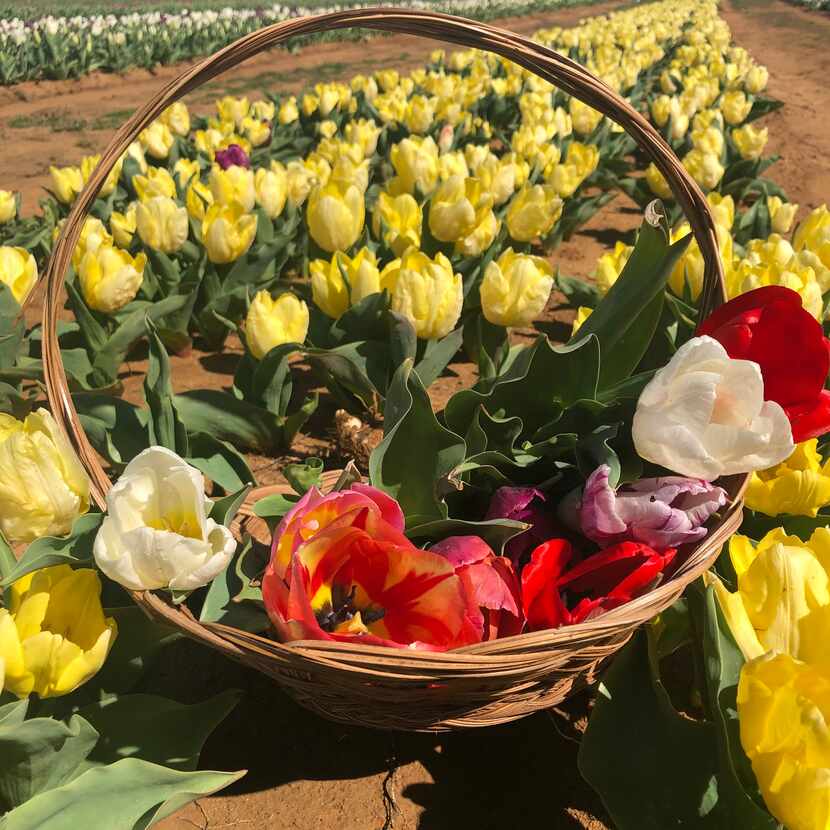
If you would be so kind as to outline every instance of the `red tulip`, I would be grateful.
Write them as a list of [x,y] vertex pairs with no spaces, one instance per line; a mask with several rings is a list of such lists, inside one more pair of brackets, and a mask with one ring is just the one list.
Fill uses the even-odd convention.
[[263,601],[280,640],[315,639],[364,642],[373,645],[443,650],[467,643],[465,628],[467,601],[463,585],[450,563],[441,555],[419,549],[391,527],[386,528],[383,539],[374,538],[363,527],[335,522],[299,545],[293,552],[285,579],[279,573],[276,557],[270,562],[262,581]]
[[[529,563],[522,572],[522,599],[528,630],[540,630],[582,622],[598,613],[613,609],[629,601],[647,589],[672,561],[677,551],[671,548],[659,552],[642,543],[622,542],[588,557],[566,572],[565,568],[574,554],[570,544],[563,539],[553,539],[539,546],[533,553]],[[563,590],[584,596],[569,610],[562,597]]]
[[830,431],[830,391],[823,389],[830,367],[830,342],[825,338],[820,324],[803,308],[800,297],[794,290],[781,286],[766,286],[745,293],[718,308],[699,325],[697,334],[711,336],[722,344],[731,358],[749,360],[758,364],[763,375],[765,399],[781,404],[790,421],[794,442],[798,443]]
[[519,582],[510,560],[503,556],[497,556],[485,541],[476,536],[455,536],[446,539],[432,546],[429,551],[439,553],[447,558],[463,584],[467,598],[466,638],[471,642],[485,641],[520,633],[523,626],[523,617],[521,609],[521,594]]

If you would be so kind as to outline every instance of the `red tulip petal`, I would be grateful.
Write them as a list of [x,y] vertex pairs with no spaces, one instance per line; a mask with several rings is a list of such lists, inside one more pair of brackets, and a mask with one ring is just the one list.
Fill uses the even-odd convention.
[[794,442],[799,443],[822,435],[830,431],[830,391],[822,390],[818,398],[810,403],[804,403],[783,407],[790,421]]
[[[781,286],[764,286],[740,295],[715,309],[698,327],[696,334],[713,336],[715,331],[727,325],[739,322],[749,323],[756,322],[763,307],[774,302],[782,302],[797,308],[802,308],[801,297],[792,289]],[[736,318],[743,318],[740,322]]]
[[529,630],[540,630],[558,626],[568,622],[569,616],[559,593],[558,581],[573,552],[569,542],[561,539],[553,539],[537,547],[533,552],[530,560],[523,570],[521,576],[523,609]]

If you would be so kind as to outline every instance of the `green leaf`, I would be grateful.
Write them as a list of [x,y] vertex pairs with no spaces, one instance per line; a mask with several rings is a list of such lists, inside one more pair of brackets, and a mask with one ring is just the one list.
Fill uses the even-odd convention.
[[238,703],[242,692],[227,690],[200,704],[186,705],[158,696],[146,694],[135,694],[96,702],[83,707],[78,713],[102,736],[88,758],[88,762],[94,765],[112,764],[122,759],[133,757],[179,770],[195,770],[203,747],[208,737]]
[[511,539],[528,529],[529,525],[518,521],[506,519],[494,519],[482,521],[471,521],[449,518],[424,523],[407,528],[406,534],[409,538],[420,542],[427,541],[439,541],[449,536],[462,535],[472,535],[480,537],[498,554],[502,553],[505,544]]
[[16,301],[10,288],[4,283],[0,282],[0,368],[5,369],[15,366],[25,332],[25,325],[21,307]]
[[221,441],[229,441],[238,446],[265,453],[285,448],[283,426],[284,420],[264,409],[246,401],[242,401],[221,390],[200,389],[188,391],[174,396],[175,408],[189,433],[205,433]]
[[442,373],[461,347],[463,340],[464,329],[460,327],[439,340],[431,340],[427,341],[423,356],[420,361],[416,363],[414,369],[425,388],[429,387]]
[[182,772],[128,757],[110,765],[91,769],[69,783],[36,796],[3,818],[3,830],[92,830],[135,830],[149,827],[199,797],[211,794],[237,781],[244,775],[244,771],[233,773],[207,771]]
[[213,506],[210,512],[210,517],[219,524],[229,527],[235,516],[251,489],[251,485],[245,485],[238,491],[213,502]]
[[11,717],[0,723],[0,812],[12,810],[42,792],[59,786],[71,778],[98,741],[99,734],[83,717],[73,716],[67,724],[51,718],[37,718],[15,723]]
[[715,739],[713,725],[682,717],[674,708],[662,684],[653,676],[646,633],[641,629],[615,659],[600,685],[595,706],[579,750],[578,764],[581,774],[600,795],[618,830],[665,830],[669,828],[695,828],[717,830],[742,826],[722,824],[721,819],[712,809],[712,784],[717,774]]
[[556,287],[565,295],[567,302],[567,307],[574,308],[582,307],[595,308],[600,301],[600,295],[597,287],[581,279],[557,274],[555,280]]
[[305,462],[288,464],[283,469],[283,474],[294,491],[299,495],[304,495],[312,486],[319,486],[324,468],[323,460],[319,458],[309,458]]
[[479,406],[483,406],[491,417],[504,418],[517,417],[522,420],[525,434],[530,434],[559,417],[563,409],[571,406],[580,400],[591,400],[595,399],[600,368],[599,342],[596,336],[591,335],[564,346],[554,346],[544,337],[539,337],[532,346],[526,347],[500,376],[494,379],[488,390],[464,389],[457,393],[448,401],[445,412],[446,424],[458,434],[465,434]]
[[86,434],[95,449],[117,467],[122,467],[128,463],[140,452],[151,445],[146,422],[146,411],[120,398],[107,395],[90,393],[75,393],[72,399],[79,414],[80,420]]
[[90,513],[76,519],[69,535],[62,537],[42,537],[31,543],[10,573],[0,580],[0,586],[6,587],[27,574],[39,569],[54,565],[65,564],[75,567],[88,564],[92,559],[92,546],[96,535],[104,517],[99,513]]
[[8,576],[12,574],[17,566],[18,561],[7,541],[1,531],[0,534],[0,580],[5,580]]
[[654,200],[645,210],[645,219],[633,250],[620,276],[571,341],[590,335],[598,337],[602,358],[600,384],[603,388],[625,379],[633,372],[646,352],[656,329],[663,303],[663,294],[669,275],[692,238],[690,234],[671,246],[662,204]]
[[830,526],[830,515],[821,513],[814,517],[790,515],[783,514],[773,517],[748,509],[744,509],[742,525],[739,532],[755,540],[759,540],[770,531],[782,526],[787,533],[797,536],[807,542],[816,529]]
[[96,319],[75,286],[70,282],[66,280],[65,285],[69,302],[88,350],[94,355],[104,349],[108,338],[106,330]]
[[280,494],[274,494],[263,498],[256,502],[253,507],[253,511],[256,516],[266,521],[272,534],[284,515],[294,507],[296,503],[296,499],[290,498]]
[[175,409],[171,378],[169,358],[152,321],[147,317],[146,326],[149,348],[149,363],[144,383],[144,392],[150,415],[148,422],[148,432],[151,445],[161,446],[186,457],[189,453],[187,432]]
[[186,460],[198,469],[208,478],[228,493],[236,492],[246,485],[255,483],[255,478],[244,457],[230,444],[205,433],[195,433],[189,436],[189,453]]
[[444,496],[452,487],[449,481],[455,469],[464,460],[465,444],[464,439],[442,426],[433,413],[430,401],[419,378],[412,370],[412,361],[408,360],[397,370],[389,389],[384,412],[384,438],[370,455],[370,482],[399,501],[408,522],[418,524],[448,517]]

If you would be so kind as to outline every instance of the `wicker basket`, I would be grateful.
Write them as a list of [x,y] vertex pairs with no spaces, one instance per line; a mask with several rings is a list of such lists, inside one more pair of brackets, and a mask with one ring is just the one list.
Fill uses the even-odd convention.
[[[639,626],[672,604],[689,582],[711,566],[723,543],[740,524],[742,495],[747,476],[736,476],[720,482],[731,496],[730,508],[714,523],[704,543],[685,552],[682,565],[673,577],[646,595],[587,623],[490,641],[444,653],[420,652],[324,641],[283,643],[216,624],[201,624],[183,607],[174,607],[152,592],[134,593],[134,600],[151,616],[180,629],[183,633],[275,678],[299,703],[329,718],[345,722],[392,729],[431,730],[484,726],[511,721],[556,704],[595,679],[605,660],[618,650]],[[663,173],[690,223],[705,262],[704,288],[700,302],[705,313],[723,302],[724,288],[715,227],[706,199],[672,151],[648,121],[580,65],[543,46],[512,33],[452,16],[421,11],[377,8],[346,11],[286,21],[248,35],[186,71],[160,91],[117,132],[73,208],[57,242],[48,268],[43,318],[43,349],[48,397],[56,419],[70,438],[91,478],[93,499],[103,508],[110,483],[81,426],[68,389],[57,340],[56,323],[63,296],[63,278],[84,221],[107,174],[138,133],[180,97],[248,58],[295,36],[355,26],[427,37],[494,52],[511,60],[619,122]],[[249,507],[274,487],[252,492],[236,527],[259,533]]]

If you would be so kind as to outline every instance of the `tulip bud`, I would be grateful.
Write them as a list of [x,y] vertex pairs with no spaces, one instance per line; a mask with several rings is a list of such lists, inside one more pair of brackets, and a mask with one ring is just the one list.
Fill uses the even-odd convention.
[[[707,194],[707,201],[712,211],[715,220],[715,224],[729,231],[734,223],[735,209],[734,201],[731,195],[723,196],[715,191],[713,191]],[[730,263],[724,263],[727,267]]]
[[375,154],[378,140],[381,130],[372,119],[360,119],[346,123],[344,130],[344,135],[347,141],[353,144],[357,144],[361,147],[364,158],[370,158]]
[[190,131],[191,124],[189,111],[186,104],[180,101],[177,101],[167,107],[161,115],[159,120],[166,124],[174,134],[183,137],[187,137]]
[[319,259],[311,262],[309,267],[314,303],[328,316],[337,320],[351,305],[356,304],[370,294],[377,293],[381,290],[380,276],[375,255],[369,249],[364,247],[352,258],[341,252],[334,253],[330,262]]
[[784,203],[780,197],[774,196],[768,196],[766,202],[771,222],[771,226],[774,233],[785,234],[789,232],[792,226],[794,218],[799,208],[799,204],[788,203]]
[[816,255],[826,268],[830,268],[830,213],[826,205],[821,205],[810,213],[806,219],[799,224],[794,236],[794,246],[797,251],[806,250]]
[[253,147],[260,147],[270,142],[272,133],[270,124],[255,118],[247,117],[242,121],[242,130],[250,142]]
[[42,699],[67,695],[92,678],[102,667],[117,635],[115,619],[105,618],[101,602],[102,585],[94,569],[72,569],[66,564],[36,570],[14,582],[8,590],[9,607],[0,609],[0,686],[23,700],[33,693]]
[[70,531],[74,520],[89,510],[89,481],[70,444],[46,409],[39,409],[20,421],[6,414],[0,414],[0,529],[10,542],[30,542],[41,536],[66,534]]
[[198,180],[201,174],[201,167],[198,160],[189,160],[181,157],[174,165],[174,173],[180,189],[184,189],[194,179]]
[[650,106],[652,119],[657,126],[662,128],[667,124],[671,115],[671,98],[666,93],[655,97]]
[[[100,189],[98,195],[100,197],[105,197],[109,196],[114,192],[121,174],[123,159],[119,159],[108,175]],[[100,162],[101,156],[99,155],[83,157],[80,168],[82,177],[84,184],[88,181],[93,171]]]
[[1,246],[0,251],[0,281],[10,289],[15,299],[19,304],[23,303],[38,280],[38,271],[35,259],[25,248],[17,247]]
[[145,201],[156,196],[175,198],[177,191],[175,181],[166,168],[149,167],[146,175],[135,174],[132,179],[132,185],[140,201]]
[[216,150],[215,157],[216,162],[223,171],[235,166],[243,168],[250,169],[251,165],[249,157],[243,148],[237,144],[230,144],[225,150]]
[[459,318],[463,301],[463,288],[461,274],[455,274],[449,261],[443,254],[437,253],[434,259],[419,251],[410,248],[400,259],[393,260],[381,272],[381,283],[390,288],[392,296],[391,309],[402,314],[411,321],[419,338],[431,339],[444,337],[453,330]]
[[228,204],[232,202],[238,202],[247,213],[254,209],[256,198],[255,181],[253,171],[240,166],[232,166],[227,169],[222,169],[218,164],[211,169],[210,180],[210,187],[215,202],[222,204]]
[[382,237],[385,243],[399,258],[410,247],[419,248],[421,239],[422,213],[420,206],[411,194],[403,193],[395,197],[381,191],[375,204],[372,227],[374,235],[378,238]]
[[743,91],[737,90],[732,90],[725,93],[722,98],[720,106],[723,116],[727,123],[733,126],[741,124],[748,116],[752,108],[752,102],[748,99]]
[[280,104],[278,116],[279,123],[284,126],[299,120],[299,112],[295,96],[291,96]]
[[393,145],[390,151],[390,160],[397,174],[403,191],[414,194],[416,186],[421,194],[425,196],[430,194],[436,187],[438,180],[438,166],[439,158],[437,145],[431,137],[422,138],[416,135],[402,140],[397,144]]
[[175,140],[175,138],[170,128],[165,124],[157,120],[139,134],[139,140],[144,151],[154,158],[160,160],[167,158]]
[[604,254],[598,259],[597,266],[594,274],[598,289],[601,295],[606,294],[613,284],[617,281],[633,250],[633,247],[617,241],[613,252]]
[[767,68],[759,65],[754,65],[747,73],[744,80],[744,86],[747,92],[754,95],[761,93],[767,86],[769,74]]
[[106,313],[115,313],[134,299],[143,281],[143,272],[146,262],[146,254],[140,253],[134,258],[126,251],[103,244],[95,251],[89,251],[82,258],[79,271],[79,278],[83,296],[89,308]]
[[261,207],[271,219],[277,218],[283,211],[287,197],[287,176],[284,166],[278,162],[272,162],[272,169],[260,168],[255,172],[255,187],[257,204]]
[[496,325],[518,327],[529,326],[544,310],[553,286],[553,270],[551,265],[541,257],[518,254],[508,247],[498,259],[490,262],[486,268],[480,287],[480,294],[482,310],[487,320]]
[[563,204],[552,185],[525,185],[513,198],[509,205],[506,216],[507,227],[511,237],[517,241],[528,242],[538,237],[544,237],[549,233],[562,214]]
[[245,333],[248,348],[255,359],[260,360],[276,347],[288,343],[304,343],[307,334],[309,322],[309,313],[307,305],[290,292],[286,292],[273,299],[267,291],[261,290],[255,296],[251,304],[246,318]]
[[576,98],[571,97],[569,104],[569,112],[572,120],[573,130],[581,135],[589,135],[599,125],[603,117],[602,113],[594,109]]
[[276,107],[274,103],[266,100],[257,100],[252,103],[250,109],[250,114],[254,117],[260,120],[269,122],[273,121],[276,113]]
[[172,199],[164,196],[156,196],[145,202],[139,202],[136,208],[136,222],[137,230],[142,242],[150,248],[165,253],[173,253],[179,250],[187,239],[189,226],[187,209]]
[[356,186],[337,181],[332,181],[325,185],[314,189],[309,196],[307,210],[307,221],[311,237],[322,249],[331,253],[348,249],[356,242],[363,228],[365,219],[365,207],[363,195]]
[[210,261],[219,264],[226,264],[236,260],[248,251],[255,237],[257,229],[257,218],[246,212],[238,202],[232,202],[228,204],[214,204],[208,208],[202,223],[202,239]]
[[8,222],[16,218],[17,213],[17,199],[16,194],[10,191],[0,190],[0,224]]
[[203,475],[170,450],[154,445],[135,456],[107,495],[107,514],[95,539],[93,550],[96,564],[106,576],[128,589],[137,591],[164,588],[186,592],[205,585],[226,568],[236,548],[236,542],[227,528],[207,516],[212,503],[205,497]]
[[50,174],[52,179],[53,191],[58,201],[64,204],[71,204],[75,199],[83,187],[83,177],[80,169],[76,167],[70,167],[58,168],[50,165]]
[[437,188],[430,199],[429,224],[432,235],[438,240],[446,242],[455,242],[469,235],[492,206],[492,198],[488,198],[482,192],[480,183],[477,179],[451,176]]
[[705,153],[697,149],[692,149],[682,160],[684,166],[700,187],[707,191],[715,188],[723,177],[725,170],[718,156],[710,153]]
[[237,127],[241,126],[243,119],[247,116],[250,109],[249,99],[247,97],[237,98],[230,96],[225,96],[215,102],[219,118],[223,121],[233,122]]

